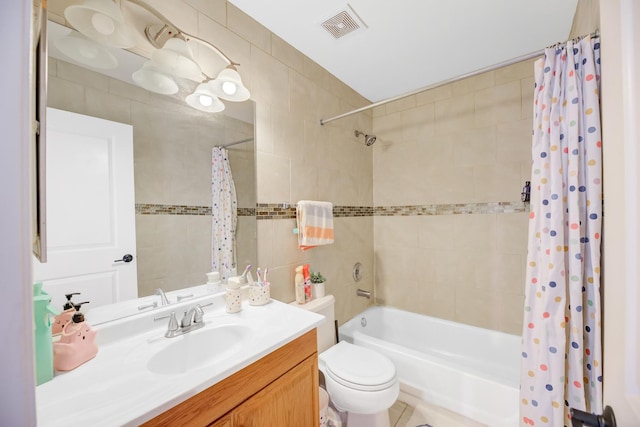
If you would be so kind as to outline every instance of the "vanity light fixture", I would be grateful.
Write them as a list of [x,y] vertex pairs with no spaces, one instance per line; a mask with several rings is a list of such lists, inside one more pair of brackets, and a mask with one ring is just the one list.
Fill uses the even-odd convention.
[[[179,84],[181,79],[199,83],[195,90],[185,98],[187,104],[196,109],[207,112],[218,112],[224,110],[224,105],[220,99],[237,102],[246,101],[250,96],[249,90],[244,85],[237,68],[240,64],[233,61],[218,48],[206,40],[182,31],[156,9],[141,0],[128,0],[128,2],[139,6],[154,16],[162,24],[150,24],[145,27],[144,33],[147,39],[156,50],[152,53],[151,58],[137,71],[132,76],[135,83],[152,92],[169,95],[177,93],[180,88]],[[125,46],[123,34],[130,34],[129,29],[117,5],[113,1],[97,0],[84,0],[82,4],[70,6],[65,10],[65,17],[80,32],[101,43],[116,47],[132,47],[133,43]],[[213,51],[228,64],[215,78],[204,73],[194,58],[188,42],[199,42]]]
[[130,48],[134,46],[133,36],[120,10],[116,4],[111,1],[97,0],[85,0],[80,4],[70,5],[65,9],[64,14],[67,21],[76,29],[81,33],[93,40],[106,45],[121,48]]
[[[157,71],[171,78],[185,78],[200,83],[194,91],[186,97],[186,102],[192,107],[205,112],[218,112],[224,110],[224,105],[220,100],[220,98],[230,101],[239,102],[249,99],[250,95],[249,91],[244,85],[236,67],[240,65],[232,60],[213,44],[205,40],[182,31],[158,11],[141,0],[130,0],[128,1],[143,8],[162,22],[162,25],[148,25],[145,29],[145,34],[149,42],[159,50],[153,54],[150,62],[157,67]],[[228,64],[215,78],[211,77],[204,73],[194,59],[187,41],[197,42],[209,48]]]

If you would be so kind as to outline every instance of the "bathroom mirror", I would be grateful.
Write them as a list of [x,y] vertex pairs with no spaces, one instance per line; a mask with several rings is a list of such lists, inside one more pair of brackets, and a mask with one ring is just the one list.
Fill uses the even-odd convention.
[[[238,103],[225,102],[226,109],[219,113],[205,113],[187,106],[180,91],[177,95],[160,95],[146,91],[133,83],[129,77],[145,59],[123,49],[117,52],[118,68],[107,72],[80,64],[62,53],[56,46],[56,40],[73,30],[53,22],[49,22],[49,40],[48,107],[130,125],[133,132],[133,170],[135,193],[135,259],[137,270],[137,292],[139,297],[152,295],[158,287],[167,292],[204,284],[211,269],[212,235],[212,147],[226,146],[237,196],[238,215],[234,257],[239,270],[249,263],[255,265],[257,252],[255,211],[256,201],[254,106],[251,100]],[[52,294],[56,306],[61,307],[60,295]],[[92,299],[82,294],[81,300]]]

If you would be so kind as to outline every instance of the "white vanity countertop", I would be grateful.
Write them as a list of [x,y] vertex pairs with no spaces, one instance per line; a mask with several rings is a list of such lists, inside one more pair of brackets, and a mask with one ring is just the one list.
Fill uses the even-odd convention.
[[[36,387],[37,415],[38,426],[90,425],[94,426],[139,425],[215,384],[321,324],[324,320],[323,316],[272,300],[264,306],[250,306],[245,300],[241,313],[227,314],[224,310],[222,295],[217,295],[210,298],[215,304],[204,308],[206,324],[203,328],[175,338],[164,338],[168,319],[153,322],[153,318],[171,310],[171,306],[147,314],[141,318],[130,318],[112,322],[96,328],[99,345],[98,356],[73,370],[65,373],[57,373],[53,380]],[[186,337],[214,327],[232,324],[248,326],[251,330],[248,338],[243,340],[242,347],[234,357],[177,374],[163,374],[151,372],[146,364],[157,351]],[[189,307],[198,302],[204,304],[210,301],[194,301]],[[181,313],[176,317],[180,321]]]

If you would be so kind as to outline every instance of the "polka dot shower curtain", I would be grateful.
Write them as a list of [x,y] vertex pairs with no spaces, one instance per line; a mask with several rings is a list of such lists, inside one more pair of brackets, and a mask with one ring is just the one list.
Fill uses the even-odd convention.
[[600,64],[599,38],[588,37],[545,49],[545,56],[535,63],[534,123],[532,141],[532,190],[525,294],[520,401],[520,426],[570,426],[569,407],[602,414],[602,395],[600,281],[602,194],[601,138],[599,98]]
[[237,203],[236,192],[226,149],[222,147],[213,147],[212,152],[212,271],[218,271],[223,279],[227,279],[230,275],[231,270],[235,265],[235,233],[237,222]]

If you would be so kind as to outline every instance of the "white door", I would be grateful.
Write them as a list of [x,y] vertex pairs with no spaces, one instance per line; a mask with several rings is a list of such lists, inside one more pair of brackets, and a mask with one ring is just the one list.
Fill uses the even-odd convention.
[[640,427],[640,145],[640,79],[640,3],[636,0],[609,0],[600,2],[600,21],[602,33],[602,76],[604,195],[605,204],[604,223],[604,319],[603,376],[604,404],[613,407],[618,427]]
[[[34,258],[34,282],[42,281],[44,289],[52,296],[53,305],[61,309],[66,293],[81,292],[80,296],[73,299],[77,302],[90,301],[86,309],[137,297],[137,284],[132,126],[55,109],[47,108],[46,184],[48,261],[42,264]],[[126,257],[131,262],[119,261]]]

